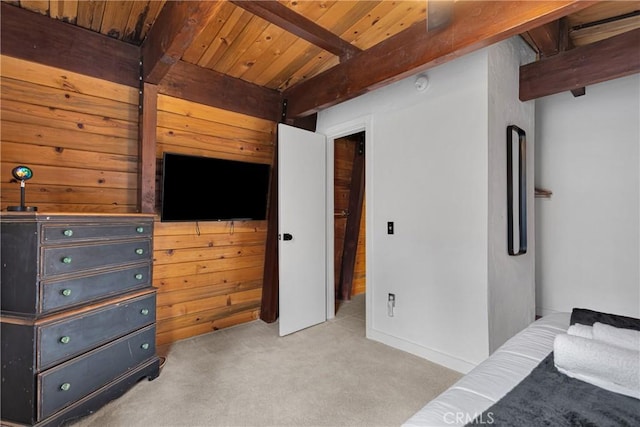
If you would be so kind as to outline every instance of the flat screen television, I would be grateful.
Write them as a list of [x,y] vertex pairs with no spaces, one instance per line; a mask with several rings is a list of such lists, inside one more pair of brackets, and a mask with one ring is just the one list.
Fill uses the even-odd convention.
[[237,220],[264,220],[266,216],[270,169],[270,165],[171,153],[164,152],[163,159],[161,206],[161,221],[214,221]]

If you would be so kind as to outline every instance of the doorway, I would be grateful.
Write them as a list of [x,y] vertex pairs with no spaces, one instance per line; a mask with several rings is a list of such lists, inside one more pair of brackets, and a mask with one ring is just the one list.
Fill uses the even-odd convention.
[[366,234],[365,195],[365,132],[361,131],[334,140],[334,266],[335,288],[335,308],[336,314],[342,305],[354,296],[366,293],[366,259],[365,238]]
[[[327,129],[327,136],[282,124],[278,125],[279,138],[278,159],[282,157],[279,152],[287,147],[301,149],[306,154],[305,144],[295,143],[296,139],[309,142],[317,140],[326,149],[324,154],[318,152],[304,162],[312,162],[306,167],[297,153],[286,162],[297,172],[288,177],[282,165],[278,169],[278,196],[279,217],[277,229],[278,241],[278,257],[275,266],[278,276],[276,282],[276,299],[270,299],[277,304],[272,310],[279,314],[281,334],[290,333],[335,317],[336,309],[336,296],[335,273],[339,274],[338,283],[350,283],[350,290],[343,292],[344,298],[337,298],[341,301],[348,301],[353,293],[360,293],[362,301],[367,300],[364,306],[366,319],[369,319],[371,293],[364,293],[365,274],[364,191],[364,145],[370,145],[370,118],[364,117],[355,121]],[[324,265],[324,269],[311,275],[314,280],[297,277],[283,277],[283,272],[296,272],[309,270],[297,262],[290,263],[289,268],[282,268],[287,262],[283,258],[287,254],[299,254],[294,246],[304,240],[300,230],[313,230],[317,234],[325,233],[324,243],[310,244],[313,249],[324,248],[322,256],[316,252],[305,260],[314,265]],[[350,202],[342,209],[334,210],[335,186],[334,168],[337,160],[339,170],[344,163],[349,166],[339,174],[348,185],[348,197],[343,190],[342,197]],[[284,205],[296,207],[308,206],[304,199],[305,194],[320,195],[324,200],[325,209],[312,208],[314,215],[306,214],[285,215]],[[335,212],[346,220],[338,247],[343,251],[339,257],[339,267],[335,267]],[[319,213],[325,224],[316,223],[291,230],[284,216],[299,218],[315,217]],[[282,328],[285,316],[293,323],[319,308],[325,299],[325,316],[314,316],[314,322],[303,322],[291,328]],[[304,183],[300,184],[307,175],[315,177],[325,176],[323,188],[309,189]],[[289,195],[280,185],[284,182],[307,189],[302,195]],[[352,149],[343,151],[346,155],[335,155],[335,142],[343,138]],[[356,187],[354,176],[359,176],[360,204],[352,204],[351,189]],[[313,289],[307,292],[300,289],[300,282]],[[352,261],[348,264],[343,262],[349,253]],[[294,200],[293,204],[284,204],[283,199]],[[360,174],[353,173],[359,163]],[[293,145],[282,142],[291,138]],[[366,325],[367,337],[370,326],[367,320]],[[345,280],[348,271],[351,275],[350,280]],[[373,283],[370,277],[365,277],[369,283]],[[358,220],[357,225],[349,218]],[[285,243],[289,250],[282,248]],[[302,254],[311,255],[306,250]],[[351,265],[346,270],[343,265]],[[318,296],[324,292],[324,298]],[[372,220],[367,217],[366,222]]]

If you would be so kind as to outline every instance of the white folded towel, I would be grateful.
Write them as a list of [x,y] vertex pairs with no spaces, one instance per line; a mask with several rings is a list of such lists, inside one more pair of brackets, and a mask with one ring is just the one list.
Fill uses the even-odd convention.
[[584,338],[593,339],[593,327],[577,323],[570,326],[567,331],[568,335],[579,336]]
[[640,351],[640,331],[630,329],[618,328],[598,322],[593,324],[593,339],[601,341],[621,347],[637,351]]
[[561,372],[569,376],[611,391],[640,399],[640,352],[607,344],[599,341],[566,334],[558,334],[554,342],[554,362],[557,369]]

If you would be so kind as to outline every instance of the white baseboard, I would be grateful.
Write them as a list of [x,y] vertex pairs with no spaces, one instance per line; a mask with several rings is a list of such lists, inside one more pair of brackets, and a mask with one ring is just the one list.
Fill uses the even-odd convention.
[[380,342],[384,344],[398,349],[428,360],[456,371],[465,374],[472,370],[476,365],[472,363],[441,352],[419,345],[415,343],[398,338],[367,327],[367,338]]

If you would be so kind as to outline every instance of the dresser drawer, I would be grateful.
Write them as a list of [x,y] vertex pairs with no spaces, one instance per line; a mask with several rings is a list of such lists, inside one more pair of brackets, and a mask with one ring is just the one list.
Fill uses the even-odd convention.
[[142,240],[138,241],[132,241],[106,244],[84,245],[47,248],[43,249],[43,276],[45,277],[57,274],[63,274],[81,271],[99,267],[103,267],[127,263],[138,262],[149,259],[151,244],[150,240]]
[[44,224],[42,228],[42,243],[49,243],[80,242],[84,241],[113,239],[122,239],[142,237],[150,238],[152,233],[152,228],[151,224],[143,222],[137,223],[109,224],[100,225],[94,224]]
[[155,324],[105,345],[97,349],[43,372],[37,376],[37,388],[40,401],[38,407],[38,419],[41,420],[103,386],[148,359],[155,355]]
[[150,285],[151,267],[148,263],[114,271],[110,271],[83,277],[60,281],[42,283],[42,295],[40,311],[43,313],[68,307],[101,298],[148,286]]
[[54,364],[91,349],[103,343],[126,334],[154,322],[155,316],[156,301],[155,292],[142,297],[128,300],[97,310],[70,317],[58,322],[38,327],[37,335],[40,351],[38,355],[38,368],[44,369]]

